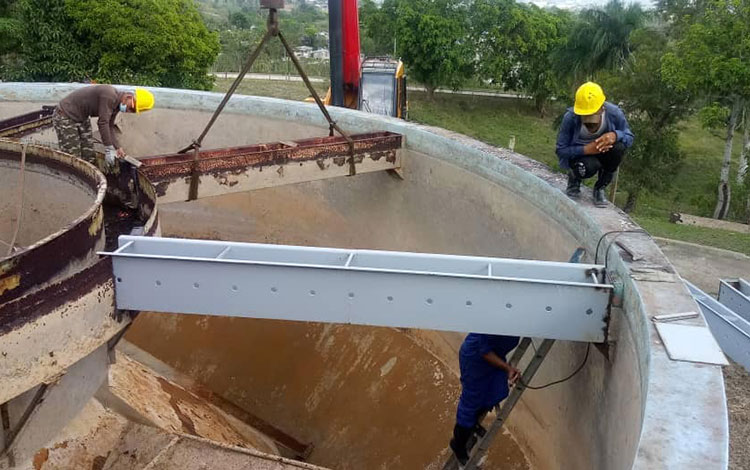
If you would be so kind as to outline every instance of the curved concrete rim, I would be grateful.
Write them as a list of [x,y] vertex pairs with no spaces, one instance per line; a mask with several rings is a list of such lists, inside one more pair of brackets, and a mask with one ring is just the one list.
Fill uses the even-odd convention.
[[[31,151],[37,156],[57,160],[91,178],[89,182],[93,188],[96,188],[97,193],[95,199],[89,208],[82,214],[70,222],[69,226],[51,234],[37,241],[21,252],[7,258],[13,258],[47,243],[56,238],[61,236],[67,231],[70,226],[74,226],[83,221],[93,216],[102,206],[106,192],[107,186],[106,178],[92,164],[63,152],[36,144],[28,144],[27,152]],[[0,138],[0,149],[12,152],[16,152],[20,155],[23,145],[21,142],[10,139]]]
[[[562,195],[563,178],[544,165],[518,154],[484,144],[471,138],[444,130],[340,108],[328,108],[333,118],[343,128],[364,132],[385,130],[403,134],[407,148],[426,153],[509,189],[570,231],[589,254],[593,254],[601,238],[611,232],[597,255],[605,257],[610,275],[623,286],[624,315],[619,319],[639,350],[645,353],[637,365],[641,379],[641,430],[637,452],[632,457],[632,468],[726,468],[728,461],[728,421],[721,368],[717,366],[670,361],[650,320],[653,315],[698,309],[670,263],[650,237],[642,234],[616,232],[640,228],[617,208],[597,209],[587,202],[575,203]],[[315,104],[249,96],[234,96],[223,112],[287,120],[320,127],[322,135],[328,127]],[[0,100],[12,101],[55,102],[82,84],[2,83],[0,87]],[[150,88],[155,95],[157,108],[214,111],[223,94],[183,90]],[[637,259],[627,259],[619,249],[608,249],[614,236],[638,254]]]

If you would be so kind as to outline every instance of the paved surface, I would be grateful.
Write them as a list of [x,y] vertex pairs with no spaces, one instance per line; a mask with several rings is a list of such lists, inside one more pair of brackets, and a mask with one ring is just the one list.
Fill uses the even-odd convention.
[[684,242],[660,238],[655,238],[656,242],[675,267],[682,277],[696,285],[705,292],[715,296],[718,294],[719,278],[733,278],[742,277],[750,280],[750,257],[741,253]]
[[[750,280],[750,257],[740,253],[679,241],[656,238],[657,243],[677,269],[682,277],[697,285],[702,290],[714,296],[718,295],[719,279],[724,278],[742,277]],[[729,420],[730,442],[730,455],[729,470],[750,469],[750,450],[747,445],[750,440],[750,374],[737,364],[731,361],[730,365],[723,370],[724,374]]]

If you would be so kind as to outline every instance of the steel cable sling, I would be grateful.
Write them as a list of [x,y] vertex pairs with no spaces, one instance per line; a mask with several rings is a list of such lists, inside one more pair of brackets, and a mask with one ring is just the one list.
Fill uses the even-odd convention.
[[193,150],[193,157],[191,163],[191,176],[188,200],[197,200],[199,169],[199,152],[204,139],[253,64],[268,41],[274,36],[278,37],[300,76],[329,125],[329,136],[334,136],[334,129],[346,140],[349,148],[349,175],[356,175],[354,153],[354,142],[350,136],[333,120],[294,53],[279,28],[277,8],[270,8],[266,32],[257,47],[255,48],[240,72],[228,90],[199,137],[177,153],[186,153]]

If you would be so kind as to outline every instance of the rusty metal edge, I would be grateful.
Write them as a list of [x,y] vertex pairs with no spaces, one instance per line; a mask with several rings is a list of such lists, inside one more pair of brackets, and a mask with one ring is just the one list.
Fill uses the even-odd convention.
[[[350,151],[348,143],[337,137],[336,138],[320,138],[299,140],[300,145],[292,147],[287,145],[281,148],[263,149],[264,146],[284,145],[278,142],[242,147],[208,150],[199,153],[199,161],[200,173],[235,170],[281,164],[289,162],[299,162],[317,160],[322,158],[345,157],[349,155]],[[147,157],[141,161],[145,164],[140,168],[152,183],[156,183],[188,175],[192,169],[191,162],[181,154],[168,154],[157,156]],[[357,135],[353,136],[356,153],[367,152],[394,152],[402,147],[402,136],[394,133],[382,133],[382,135],[362,134],[357,141]],[[169,158],[176,158],[174,162],[163,162]],[[325,142],[329,139],[333,142]]]
[[[341,147],[348,152],[349,148],[348,143],[342,137],[319,137],[290,141],[296,145],[291,145],[287,142],[274,142],[214,149],[201,150],[198,154],[201,161],[206,161],[218,159],[246,157],[267,153],[311,151],[323,151],[329,149]],[[382,143],[393,142],[396,148],[401,148],[403,135],[386,131],[384,132],[357,134],[352,136],[355,146],[363,147],[372,142]],[[189,163],[193,161],[188,154],[171,153],[144,157],[139,159],[145,168],[151,168]],[[174,161],[158,161],[172,159]]]
[[24,136],[52,126],[52,116],[56,106],[44,105],[40,110],[27,113],[6,119],[0,121],[0,137],[12,137],[16,138]]
[[[97,249],[97,245],[103,235],[103,202],[107,187],[106,179],[93,165],[64,153],[38,145],[28,145],[27,156],[31,162],[42,164],[73,175],[91,187],[96,193],[95,200],[87,210],[64,228],[36,242],[18,254],[0,259],[0,285],[6,288],[0,293],[0,305],[20,297],[47,284],[63,273],[71,263],[82,260]],[[22,143],[0,138],[0,152],[12,153],[16,152],[20,155]]]
[[[105,257],[69,277],[17,299],[0,305],[0,335],[6,334],[20,327],[29,322],[44,316],[65,304],[73,302],[87,294],[97,287],[106,283],[112,279],[112,266],[110,258]],[[114,304],[111,309],[114,311]]]

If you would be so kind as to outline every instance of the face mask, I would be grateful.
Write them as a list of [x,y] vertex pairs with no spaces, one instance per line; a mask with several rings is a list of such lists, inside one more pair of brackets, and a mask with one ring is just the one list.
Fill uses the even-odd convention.
[[127,111],[127,105],[123,103],[120,103],[119,108],[120,112],[126,113]]

